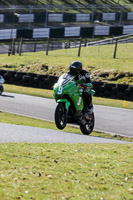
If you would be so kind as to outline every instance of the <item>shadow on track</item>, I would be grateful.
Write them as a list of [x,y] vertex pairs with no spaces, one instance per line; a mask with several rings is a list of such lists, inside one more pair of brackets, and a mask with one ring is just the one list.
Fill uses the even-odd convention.
[[8,95],[3,95],[3,94],[0,96],[4,97],[15,98],[14,96]]

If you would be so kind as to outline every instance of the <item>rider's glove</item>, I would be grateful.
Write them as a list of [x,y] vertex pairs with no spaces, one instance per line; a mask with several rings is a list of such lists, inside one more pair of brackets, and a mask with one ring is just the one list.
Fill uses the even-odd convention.
[[91,88],[90,89],[93,87],[92,83],[88,83],[86,84],[87,88]]

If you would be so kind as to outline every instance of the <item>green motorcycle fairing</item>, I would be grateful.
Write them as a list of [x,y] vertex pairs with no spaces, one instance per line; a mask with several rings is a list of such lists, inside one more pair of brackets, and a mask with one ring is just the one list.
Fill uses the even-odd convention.
[[66,103],[65,104],[66,109],[68,110],[70,105],[70,102],[66,99],[59,99],[58,98],[57,103],[62,102]]
[[[64,97],[68,96],[71,99],[74,105],[76,110],[79,111],[77,110],[82,110],[83,108],[83,107],[82,90],[77,87],[76,83],[73,79],[73,76],[70,75],[66,73],[61,76],[60,76],[58,81],[54,86],[54,97],[57,102],[65,102],[66,104],[66,109],[68,109],[70,105],[70,101],[66,98],[63,97],[66,96]],[[69,106],[68,104],[69,101]]]
[[[84,83],[84,80],[82,79],[75,81],[73,76],[72,76],[67,73],[64,74],[59,77],[59,78],[57,83],[55,83],[54,88],[54,97],[57,103],[58,102],[65,102],[66,109],[68,110],[69,107],[71,103],[70,103],[69,99],[71,99],[75,107],[76,111],[79,111],[83,109],[83,102],[82,95],[83,89],[79,87],[78,88],[78,84]],[[93,96],[95,92],[95,91],[91,89],[93,87],[91,83],[88,83],[87,87],[90,88],[91,94]],[[70,98],[67,98],[68,97]]]

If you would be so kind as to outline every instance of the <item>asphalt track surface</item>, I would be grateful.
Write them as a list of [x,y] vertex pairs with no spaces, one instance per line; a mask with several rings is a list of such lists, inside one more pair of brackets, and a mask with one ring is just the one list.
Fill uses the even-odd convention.
[[[52,130],[34,128],[30,127],[18,126],[12,125],[8,125],[0,124],[0,142],[9,142],[9,137],[12,142],[22,141],[33,142],[62,142],[75,143],[79,142],[83,143],[102,142],[115,142],[111,140],[100,138],[75,134]],[[56,103],[53,99],[49,99],[18,94],[8,93],[4,93],[0,98],[0,111],[7,112],[15,113],[16,114],[23,115],[35,118],[49,120],[54,122],[54,114]],[[95,129],[98,130],[108,132],[115,134],[133,137],[133,111],[131,110],[115,108],[104,106],[96,106],[95,104],[94,109],[96,121],[95,124]],[[57,134],[57,138],[54,136],[55,132]],[[43,133],[46,136],[43,139]],[[53,138],[51,135],[53,134]]]
[[[33,97],[33,96],[17,94],[9,93],[3,93],[3,94],[0,98],[0,110],[3,111],[10,112],[18,114],[47,120],[54,121],[54,114],[56,106],[56,103],[54,99],[50,99],[38,97]],[[133,110],[123,109],[110,107],[106,106],[102,106],[94,105],[95,121],[95,129],[97,130],[109,132],[113,134],[119,134],[133,137]]]

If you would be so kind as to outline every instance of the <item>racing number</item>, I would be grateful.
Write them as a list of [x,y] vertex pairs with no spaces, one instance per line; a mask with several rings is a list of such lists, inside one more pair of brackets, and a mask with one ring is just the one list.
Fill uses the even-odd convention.
[[62,89],[63,89],[61,85],[58,90],[58,94],[62,94]]

